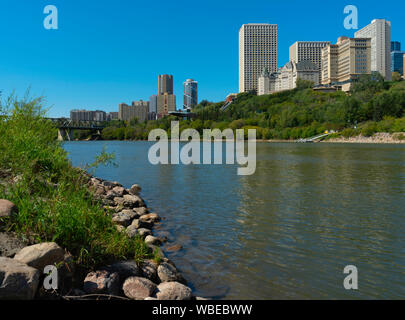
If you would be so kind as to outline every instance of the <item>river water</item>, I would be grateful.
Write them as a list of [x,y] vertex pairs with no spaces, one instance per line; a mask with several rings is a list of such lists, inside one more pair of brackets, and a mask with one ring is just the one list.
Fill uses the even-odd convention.
[[[182,272],[197,295],[222,299],[405,299],[405,145],[257,143],[257,170],[252,176],[237,176],[237,165],[153,165],[149,163],[147,155],[152,142],[138,142],[100,141],[96,142],[66,142],[64,146],[75,166],[90,163],[105,145],[108,152],[115,152],[117,167],[99,167],[95,174],[105,179],[118,181],[128,188],[136,182],[142,186],[142,196],[150,208],[165,219],[155,234],[169,237],[168,246],[179,243],[184,249],[166,254]],[[358,271],[358,290],[346,290],[342,284],[347,275],[342,272],[346,265],[355,265]]]

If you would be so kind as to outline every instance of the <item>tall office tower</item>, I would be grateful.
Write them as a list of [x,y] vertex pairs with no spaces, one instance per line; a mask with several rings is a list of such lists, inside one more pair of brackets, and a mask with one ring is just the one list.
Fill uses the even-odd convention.
[[157,111],[157,95],[152,95],[149,100],[149,112],[152,113],[152,112],[156,113]]
[[304,61],[311,61],[318,68],[319,72],[319,78],[318,83],[322,82],[321,81],[321,59],[322,55],[321,52],[322,48],[326,47],[326,46],[330,45],[330,41],[298,41],[290,46],[289,53],[289,60],[298,63]]
[[368,25],[359,31],[355,32],[355,38],[371,38],[371,71],[373,72],[377,71],[387,80],[392,80],[391,67],[391,57],[390,53],[391,47],[391,22],[383,19],[375,19]]
[[278,68],[278,26],[274,24],[243,24],[239,31],[239,92],[247,92],[251,90],[257,90],[258,83],[258,79],[262,71],[266,66],[270,73],[276,72]]
[[330,45],[322,49],[322,84],[329,85],[335,85],[341,87],[343,91],[349,91],[352,81],[358,78],[361,74],[371,74],[371,38],[356,38],[340,37],[338,40],[336,45]]
[[174,76],[165,74],[163,75],[159,75],[158,78],[158,94],[165,94],[163,93],[173,94],[173,77]]
[[401,43],[397,41],[391,41],[391,52],[396,51],[401,51]]
[[403,61],[405,52],[401,51],[395,51],[391,52],[391,71],[401,73],[399,74],[404,75],[403,72]]
[[190,109],[198,104],[198,82],[197,82],[192,79],[187,79],[183,84],[183,109]]
[[170,111],[176,111],[176,97],[173,93],[173,75],[158,75],[158,94],[156,98],[157,103],[156,104],[157,114],[157,118],[160,118],[169,114]]

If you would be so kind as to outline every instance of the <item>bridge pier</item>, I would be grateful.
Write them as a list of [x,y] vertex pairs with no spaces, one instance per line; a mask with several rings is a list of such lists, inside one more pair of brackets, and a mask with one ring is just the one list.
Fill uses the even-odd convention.
[[72,129],[60,128],[58,130],[58,141],[72,141],[73,139],[73,131]]

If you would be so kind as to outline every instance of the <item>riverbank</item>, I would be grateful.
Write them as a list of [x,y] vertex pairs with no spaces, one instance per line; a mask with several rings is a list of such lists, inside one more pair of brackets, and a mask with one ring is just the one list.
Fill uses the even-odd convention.
[[[19,208],[13,203],[4,199],[0,200],[0,273],[6,275],[0,282],[0,299],[60,299],[69,300],[92,299],[179,300],[202,299],[192,295],[192,290],[187,286],[187,282],[171,260],[167,259],[160,246],[167,240],[153,236],[153,229],[155,225],[160,225],[161,219],[159,215],[150,211],[145,202],[140,196],[141,187],[135,184],[129,189],[124,188],[120,183],[103,180],[84,173],[86,184],[95,201],[111,220],[118,231],[129,238],[140,238],[146,245],[143,255],[151,258],[138,261],[132,259],[102,262],[90,270],[80,263],[80,257],[76,257],[55,242],[47,242],[35,243],[34,239],[23,241],[17,234],[7,231],[8,219],[13,220],[19,213]],[[46,290],[42,284],[44,280],[43,271],[48,264],[56,267],[58,278],[58,285],[56,290]]]
[[352,137],[344,137],[342,136],[329,138],[321,142],[332,143],[361,143],[366,144],[370,143],[375,144],[375,143],[384,144],[405,144],[405,133],[389,133],[379,132],[381,133],[376,133],[368,137],[360,135]]

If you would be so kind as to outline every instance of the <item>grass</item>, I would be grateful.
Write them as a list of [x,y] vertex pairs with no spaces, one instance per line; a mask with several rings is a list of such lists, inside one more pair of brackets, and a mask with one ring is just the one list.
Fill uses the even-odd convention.
[[[69,251],[80,265],[89,268],[115,260],[124,259],[135,259],[138,263],[147,258],[154,258],[154,254],[149,253],[148,248],[141,238],[130,238],[123,232],[119,232],[112,223],[110,214],[96,201],[87,186],[87,179],[82,170],[73,167],[60,143],[56,140],[57,130],[52,123],[44,118],[45,111],[42,106],[44,102],[42,98],[32,99],[26,97],[20,100],[12,95],[0,109],[0,171],[10,179],[14,179],[14,183],[0,184],[0,197],[12,201],[18,207],[19,213],[9,221],[3,221],[0,225],[35,243],[47,241],[53,241]],[[95,166],[106,160],[112,160],[107,155],[96,157]]]

